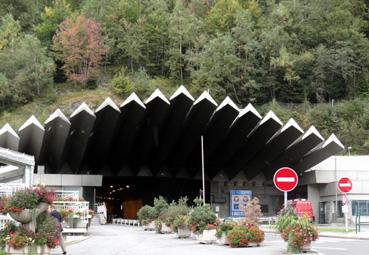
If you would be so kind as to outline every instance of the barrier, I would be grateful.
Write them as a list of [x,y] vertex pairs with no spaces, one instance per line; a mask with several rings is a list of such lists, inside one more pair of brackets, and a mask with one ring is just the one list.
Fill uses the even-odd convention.
[[129,219],[116,218],[112,220],[113,224],[119,225],[132,226],[140,226],[140,224],[138,220],[130,219]]

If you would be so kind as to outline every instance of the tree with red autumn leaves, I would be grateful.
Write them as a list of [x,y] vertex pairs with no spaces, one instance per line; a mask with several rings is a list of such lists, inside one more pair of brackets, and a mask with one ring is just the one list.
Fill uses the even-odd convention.
[[88,18],[84,15],[80,15],[75,18],[67,18],[60,24],[56,33],[53,38],[53,45],[52,47],[55,52],[58,59],[64,63],[63,68],[69,80],[82,83],[85,83],[90,80],[94,80],[97,76],[98,72],[98,68],[103,56],[106,52],[106,49],[104,45],[100,27],[98,23],[94,19]]

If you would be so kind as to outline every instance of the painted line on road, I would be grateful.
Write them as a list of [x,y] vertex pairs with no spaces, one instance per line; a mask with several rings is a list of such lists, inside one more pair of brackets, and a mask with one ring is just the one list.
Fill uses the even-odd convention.
[[343,251],[347,251],[349,250],[345,248],[333,247],[314,247],[314,248],[319,250],[320,249],[332,250]]

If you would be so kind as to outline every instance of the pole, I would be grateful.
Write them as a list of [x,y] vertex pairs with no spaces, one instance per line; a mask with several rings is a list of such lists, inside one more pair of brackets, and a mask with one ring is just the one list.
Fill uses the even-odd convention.
[[345,229],[347,233],[348,231],[348,200],[347,193],[345,193],[344,196],[346,196],[346,203],[345,205],[346,209],[345,214]]
[[202,186],[203,198],[203,202],[205,206],[205,177],[204,160],[204,149],[203,136],[201,136],[201,152],[202,168]]
[[287,208],[287,193],[285,190],[284,195],[284,208]]
[[[337,221],[338,211],[338,195],[337,186],[335,190],[336,194],[335,209],[335,219],[333,220]],[[335,179],[336,183],[338,182],[337,177],[337,159],[338,158],[334,157],[334,161],[335,175]]]

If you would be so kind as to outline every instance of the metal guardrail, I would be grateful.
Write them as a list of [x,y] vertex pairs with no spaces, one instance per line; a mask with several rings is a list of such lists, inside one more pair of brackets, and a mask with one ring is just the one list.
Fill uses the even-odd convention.
[[355,221],[355,230],[356,234],[361,231],[361,225],[369,225],[369,221],[361,221],[361,216],[359,213],[357,216],[356,214]]
[[113,224],[119,225],[134,226],[140,226],[140,224],[138,220],[130,219],[129,219],[116,218],[112,220]]

